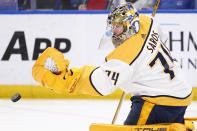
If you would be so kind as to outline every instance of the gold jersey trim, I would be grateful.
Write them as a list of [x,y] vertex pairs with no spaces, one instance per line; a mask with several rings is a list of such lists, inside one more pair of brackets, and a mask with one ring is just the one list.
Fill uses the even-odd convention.
[[106,61],[108,61],[112,59],[117,59],[122,61],[130,65],[135,61],[142,51],[146,42],[152,27],[152,24],[153,20],[147,16],[142,14],[140,14],[139,17],[140,25],[140,29],[138,33],[126,40],[125,41],[125,42],[116,48],[106,57]]
[[79,80],[73,92],[75,94],[88,94],[94,96],[100,96],[103,95],[99,93],[93,85],[91,81],[91,78],[90,78],[92,74],[97,68],[98,67],[90,66],[85,66],[81,68],[80,67],[80,72],[81,72]]
[[144,100],[154,104],[160,105],[171,106],[186,106],[190,105],[192,100],[193,94],[194,93],[190,93],[189,95],[183,98],[180,98],[171,96],[167,96],[163,95],[164,96],[160,95],[162,96],[143,96],[140,98],[144,99]]
[[92,71],[89,77],[89,80],[91,85],[97,93],[101,95],[101,96],[105,96],[99,92],[94,85],[91,78],[94,71],[100,67],[98,67]]

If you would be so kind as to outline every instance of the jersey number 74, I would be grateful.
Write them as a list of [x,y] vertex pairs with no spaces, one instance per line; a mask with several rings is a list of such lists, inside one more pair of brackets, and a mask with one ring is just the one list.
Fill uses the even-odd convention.
[[[170,78],[170,80],[174,80],[173,79],[175,76],[174,71],[170,69],[170,67],[168,63],[168,61],[172,62],[172,64],[174,60],[169,53],[165,48],[163,44],[161,44],[161,48],[162,50],[157,52],[155,57],[154,58],[149,64],[149,65],[152,69],[158,60],[161,64],[164,70],[163,71],[164,73],[169,74]],[[166,59],[163,54],[166,54],[167,55]],[[168,59],[170,60],[167,60]]]

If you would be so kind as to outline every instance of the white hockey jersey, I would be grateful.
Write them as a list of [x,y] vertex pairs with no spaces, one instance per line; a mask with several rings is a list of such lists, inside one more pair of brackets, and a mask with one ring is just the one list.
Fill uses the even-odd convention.
[[170,53],[166,47],[162,38],[162,34],[160,33],[160,29],[157,22],[156,22],[151,18],[144,15],[140,15],[140,28],[139,32],[127,40],[122,44],[113,50],[106,58],[106,62],[91,73],[90,78],[91,84],[97,92],[102,95],[106,95],[110,94],[118,88],[120,88],[127,93],[135,96],[139,96],[143,99],[150,102],[160,105],[179,106],[186,106],[190,104],[192,97],[192,87],[186,83],[184,79],[178,62],[171,57]]

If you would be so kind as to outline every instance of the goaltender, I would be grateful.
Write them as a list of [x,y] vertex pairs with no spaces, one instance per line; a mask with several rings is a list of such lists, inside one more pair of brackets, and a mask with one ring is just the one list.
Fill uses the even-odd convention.
[[45,86],[53,90],[58,93],[68,92],[74,94],[78,93],[94,95],[95,96],[102,96],[110,94],[118,88],[120,88],[128,94],[132,94],[132,106],[124,125],[140,125],[160,123],[184,123],[184,116],[187,106],[191,103],[192,97],[192,87],[186,83],[178,63],[174,58],[172,58],[168,50],[165,45],[166,39],[165,39],[157,22],[152,18],[137,12],[130,3],[125,3],[127,4],[120,5],[110,12],[107,19],[108,33],[115,48],[106,58],[106,62],[98,67],[85,65],[87,66],[79,68],[68,68],[69,64],[69,61],[64,59],[64,57],[62,53],[55,49],[50,47],[43,52],[34,65],[32,71],[33,78],[43,86]]

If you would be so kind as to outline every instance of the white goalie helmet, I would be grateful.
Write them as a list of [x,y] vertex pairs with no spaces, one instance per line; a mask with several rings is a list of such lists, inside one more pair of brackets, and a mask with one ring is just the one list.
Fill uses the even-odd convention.
[[[128,2],[129,3],[122,4],[118,6],[113,10],[109,13],[107,20],[107,30],[106,34],[109,38],[110,35],[113,45],[116,47],[123,43],[124,41],[132,36],[138,32],[140,27],[139,22],[139,14],[135,8]],[[117,24],[119,24],[123,25],[123,29],[122,33],[118,34],[118,35],[114,33],[114,29]]]

